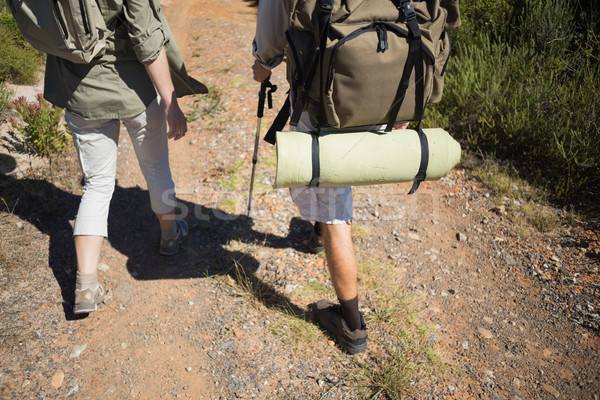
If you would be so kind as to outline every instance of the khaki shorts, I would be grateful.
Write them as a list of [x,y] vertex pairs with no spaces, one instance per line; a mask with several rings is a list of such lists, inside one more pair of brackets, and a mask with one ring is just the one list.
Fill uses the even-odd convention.
[[353,218],[352,187],[318,187],[312,188],[304,186],[290,188],[290,193],[294,202],[298,208],[302,219],[321,222],[327,224],[340,224],[350,222]]

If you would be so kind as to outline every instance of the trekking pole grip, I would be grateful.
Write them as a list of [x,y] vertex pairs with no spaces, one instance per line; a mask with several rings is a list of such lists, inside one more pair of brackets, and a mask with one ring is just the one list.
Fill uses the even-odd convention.
[[257,114],[257,118],[262,118],[263,116],[265,102],[266,96],[266,89],[271,86],[269,79],[267,79],[261,83],[261,85],[259,93],[259,97]]

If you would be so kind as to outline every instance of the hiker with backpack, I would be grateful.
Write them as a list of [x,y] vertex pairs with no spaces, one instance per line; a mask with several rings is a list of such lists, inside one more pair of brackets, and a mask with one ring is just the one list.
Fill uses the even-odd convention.
[[[44,97],[54,105],[65,109],[65,119],[72,134],[84,180],[83,191],[73,231],[76,252],[77,268],[74,314],[93,312],[104,297],[104,290],[98,281],[97,267],[103,241],[108,233],[107,224],[110,202],[114,191],[117,162],[117,151],[121,122],[127,130],[148,187],[151,207],[158,219],[161,232],[159,252],[164,255],[175,255],[188,230],[186,222],[175,218],[174,184],[169,166],[168,139],[179,140],[187,133],[187,121],[178,103],[177,94],[192,94],[191,82],[185,71],[171,33],[157,0],[119,0],[108,2],[101,0],[63,0],[43,3],[26,1],[18,2],[8,1],[25,38],[35,47],[48,53],[44,80]],[[184,93],[175,92],[178,83]],[[203,86],[195,92],[206,91]],[[177,74],[179,81],[172,80]]]
[[[315,222],[309,242],[310,251],[317,252],[324,249],[331,278],[338,299],[339,305],[326,300],[322,300],[312,305],[318,323],[338,340],[338,344],[350,354],[366,351],[367,330],[364,319],[359,310],[357,278],[357,263],[351,235],[352,209],[352,187],[295,187],[289,189],[292,199],[298,208],[302,219]],[[280,0],[261,0],[258,7],[256,34],[253,43],[253,54],[256,59],[252,67],[255,81],[262,82],[269,78],[272,70],[282,62],[287,44],[285,33],[289,26],[289,15],[288,2]],[[314,130],[307,112],[303,112],[296,130],[307,132]]]
[[427,178],[429,153],[427,136],[421,128],[421,121],[427,101],[440,101],[445,65],[449,52],[449,38],[445,32],[460,25],[457,0],[431,0],[415,2],[408,0],[348,0],[344,2],[329,0],[261,0],[259,4],[253,50],[255,61],[252,67],[255,81],[262,82],[268,80],[272,70],[286,58],[290,95],[264,140],[274,144],[275,138],[286,135],[282,128],[291,114],[290,125],[295,132],[306,132],[308,144],[312,140],[312,176],[308,186],[290,187],[290,193],[303,219],[315,222],[308,245],[314,251],[323,246],[332,282],[338,299],[337,303],[322,299],[310,306],[318,323],[336,339],[341,348],[350,354],[364,352],[367,346],[367,330],[363,315],[359,310],[357,263],[351,235],[352,211],[352,188],[348,186],[337,187],[320,185],[320,141],[323,136],[366,131],[392,131],[407,128],[409,121],[419,121],[416,132],[420,149],[420,160],[411,193]]

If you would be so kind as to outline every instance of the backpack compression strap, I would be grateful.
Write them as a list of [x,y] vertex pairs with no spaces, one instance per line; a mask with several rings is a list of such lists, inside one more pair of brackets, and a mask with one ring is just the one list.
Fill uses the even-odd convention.
[[[421,33],[418,25],[414,8],[411,0],[401,0],[400,4],[398,7],[404,13],[409,30],[409,53],[406,61],[401,79],[390,111],[390,115],[388,121],[385,131],[390,133],[395,123],[404,98],[409,85],[410,77],[413,69],[416,69],[418,56],[421,52]],[[416,111],[421,112],[423,108],[422,100],[424,95],[423,73],[421,68],[421,75],[415,71],[415,79],[417,87],[416,94]]]
[[415,107],[418,113],[416,116],[419,122],[416,129],[419,136],[421,151],[421,157],[419,169],[412,186],[408,194],[412,194],[417,190],[419,186],[426,178],[426,174],[429,161],[429,146],[427,138],[422,129],[421,124],[426,104],[424,100],[424,71],[422,62],[417,61],[422,50],[421,34],[416,17],[416,14],[411,0],[401,0],[398,8],[404,13],[409,30],[409,54],[407,58],[400,83],[390,112],[390,116],[385,131],[391,132],[395,123],[409,84],[409,81],[413,68],[415,72],[415,79],[417,88],[416,92]]
[[311,150],[312,166],[312,175],[310,183],[307,185],[310,187],[319,187],[320,171],[320,158],[319,154],[320,152],[319,137],[320,133],[320,129],[317,129],[317,131],[311,131],[310,133],[312,137],[312,146]]

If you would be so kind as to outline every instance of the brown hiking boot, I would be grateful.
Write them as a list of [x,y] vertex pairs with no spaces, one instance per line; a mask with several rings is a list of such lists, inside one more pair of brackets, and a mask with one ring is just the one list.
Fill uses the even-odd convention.
[[322,239],[320,223],[319,222],[315,222],[308,241],[307,240],[306,244],[310,252],[314,254],[317,254],[324,251],[323,239]]
[[350,354],[357,354],[365,351],[367,346],[367,331],[365,322],[362,313],[360,314],[361,322],[361,328],[353,331],[349,329],[345,321],[342,316],[339,304],[334,303],[326,300],[322,300],[309,306],[313,311],[317,322],[335,338],[341,348]]
[[75,289],[75,304],[73,310],[74,314],[90,313],[91,312],[96,311],[98,304],[104,300],[105,294],[103,287],[99,284],[96,290],[89,289],[81,290]]

